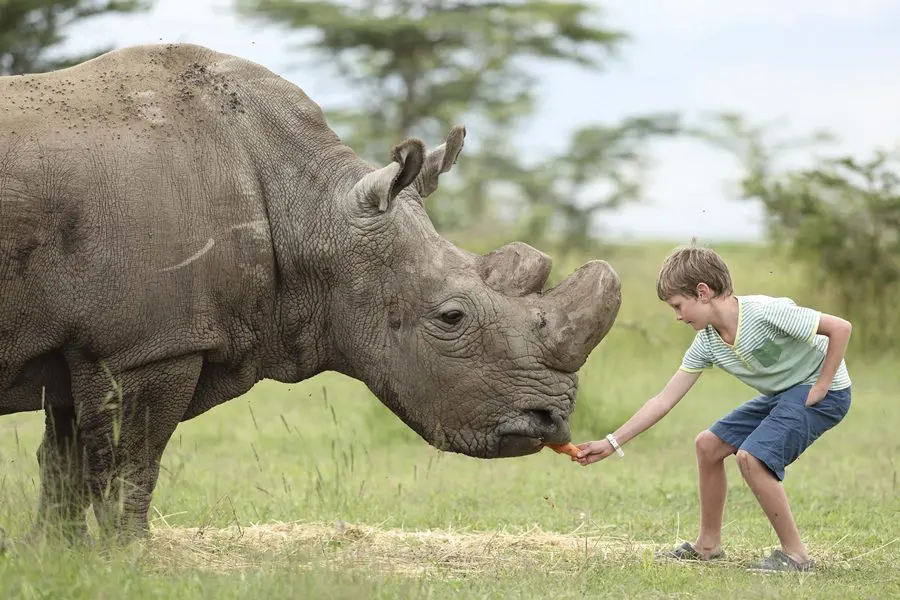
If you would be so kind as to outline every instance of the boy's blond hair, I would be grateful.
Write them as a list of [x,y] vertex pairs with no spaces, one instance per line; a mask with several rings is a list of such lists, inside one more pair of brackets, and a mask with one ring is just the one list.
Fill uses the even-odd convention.
[[699,246],[695,237],[690,245],[678,247],[667,256],[663,263],[658,276],[656,286],[659,299],[665,301],[678,294],[691,298],[697,298],[697,287],[701,282],[708,285],[715,297],[720,295],[733,293],[733,286],[729,270],[723,259],[712,249]]

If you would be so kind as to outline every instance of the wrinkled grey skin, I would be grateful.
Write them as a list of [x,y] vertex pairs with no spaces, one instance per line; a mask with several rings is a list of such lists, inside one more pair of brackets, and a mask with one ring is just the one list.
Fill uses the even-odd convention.
[[482,257],[462,250],[440,237],[429,220],[422,199],[436,189],[439,175],[449,171],[463,145],[464,129],[454,128],[443,145],[427,154],[421,141],[409,138],[390,151],[391,163],[378,169],[359,159],[327,126],[320,108],[295,86],[259,65],[192,45],[158,45],[119,50],[66,70],[41,75],[0,78],[0,399],[0,414],[45,409],[48,425],[38,454],[41,465],[40,520],[82,524],[90,504],[109,532],[142,536],[161,455],[177,424],[245,392],[262,378],[294,383],[330,369],[357,378],[424,440],[444,450],[485,458],[520,456],[539,451],[541,442],[565,442],[576,393],[576,371],[612,326],[620,304],[619,278],[607,262],[589,261],[555,289],[542,291],[552,263],[547,255],[518,242]]

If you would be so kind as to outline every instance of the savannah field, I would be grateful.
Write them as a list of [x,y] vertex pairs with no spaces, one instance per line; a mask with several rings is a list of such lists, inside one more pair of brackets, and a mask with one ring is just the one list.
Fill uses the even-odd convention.
[[[155,598],[554,598],[900,598],[900,400],[898,356],[861,357],[858,345],[852,345],[847,361],[854,381],[853,406],[842,424],[826,434],[790,468],[785,483],[800,529],[820,568],[812,574],[762,575],[745,572],[744,563],[763,557],[778,541],[731,458],[725,525],[726,561],[702,565],[663,563],[653,560],[653,551],[693,538],[699,525],[693,441],[697,433],[754,392],[718,371],[708,372],[668,417],[626,447],[626,454],[583,468],[548,450],[526,458],[486,461],[438,452],[412,433],[358,382],[330,372],[295,386],[262,381],[249,393],[180,426],[168,446],[151,510],[151,539],[113,551],[71,549],[49,543],[10,547],[0,559],[0,598],[144,599]],[[617,324],[581,370],[578,402],[572,421],[574,442],[597,439],[618,425],[667,382],[693,335],[654,294],[655,273],[670,244],[621,246],[604,254],[623,278],[623,304]],[[43,426],[43,414],[29,413],[0,417],[0,524],[12,540],[26,533],[34,516],[38,491],[36,452]],[[712,244],[730,263],[738,293],[784,294],[826,310],[825,300],[799,286],[799,269],[764,246]],[[588,256],[554,265],[554,277],[563,277]]]

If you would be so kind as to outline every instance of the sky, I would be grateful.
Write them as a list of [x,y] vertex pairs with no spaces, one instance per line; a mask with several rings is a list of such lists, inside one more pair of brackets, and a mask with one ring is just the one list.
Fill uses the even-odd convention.
[[[692,120],[709,111],[734,110],[753,122],[779,122],[779,132],[795,136],[826,128],[839,138],[832,151],[866,157],[877,148],[896,149],[900,130],[900,2],[883,0],[605,0],[596,3],[606,12],[605,24],[628,32],[632,39],[621,50],[621,56],[602,73],[589,73],[573,67],[550,65],[542,71],[538,91],[539,109],[520,137],[521,151],[532,156],[563,146],[572,130],[591,123],[613,123],[631,114],[675,110]],[[599,218],[601,230],[610,237],[688,241],[694,236],[707,241],[728,239],[755,240],[763,235],[761,208],[756,202],[736,199],[734,190],[741,167],[730,155],[687,139],[655,142],[650,149],[652,160],[641,201]],[[97,19],[74,28],[64,50],[83,51],[104,43],[120,46],[152,42],[193,42],[258,62],[300,86],[324,108],[347,93],[327,72],[300,65],[286,30],[251,23],[232,14],[230,0],[158,0],[153,12],[135,17]],[[477,139],[478,132],[469,128],[468,136]],[[430,147],[443,140],[425,140]]]

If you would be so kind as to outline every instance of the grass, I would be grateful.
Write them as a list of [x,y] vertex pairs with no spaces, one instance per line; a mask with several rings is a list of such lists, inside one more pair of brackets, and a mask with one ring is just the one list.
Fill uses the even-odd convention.
[[[900,449],[896,408],[900,377],[894,356],[863,363],[855,347],[848,361],[854,381],[854,405],[842,425],[828,433],[789,468],[785,484],[803,536],[822,568],[816,574],[772,577],[745,573],[740,564],[762,556],[778,542],[732,461],[728,462],[729,492],[725,531],[727,561],[714,565],[662,564],[651,559],[654,550],[694,537],[699,522],[692,438],[695,434],[753,392],[719,372],[709,373],[668,417],[629,445],[626,454],[584,469],[549,451],[527,458],[485,461],[435,451],[402,425],[360,382],[328,373],[296,386],[263,381],[247,394],[179,427],[167,450],[152,509],[152,539],[108,554],[39,544],[0,556],[0,598],[216,598],[261,597],[381,598],[636,597],[880,598],[900,595],[900,494],[897,477]],[[654,296],[654,276],[668,245],[637,245],[619,249],[609,257],[623,278],[624,300],[619,323],[584,366],[573,428],[576,441],[598,438],[620,423],[666,382],[692,336]],[[38,486],[36,453],[43,415],[27,413],[0,418],[0,523],[13,538],[25,532],[33,519]],[[731,264],[739,292],[789,294],[803,302],[796,270],[764,248],[734,245],[717,247]],[[576,264],[557,266],[562,276]]]

